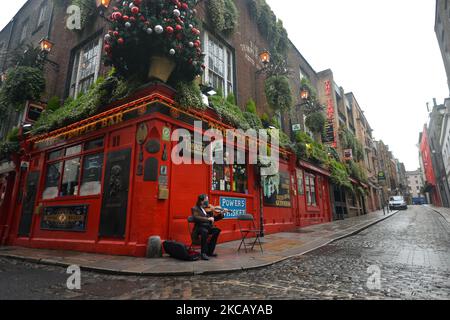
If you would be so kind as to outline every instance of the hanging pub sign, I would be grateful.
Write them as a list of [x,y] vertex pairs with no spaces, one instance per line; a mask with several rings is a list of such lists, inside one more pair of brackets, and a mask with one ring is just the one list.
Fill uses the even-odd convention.
[[272,176],[263,176],[262,180],[262,184],[264,189],[264,205],[268,206],[281,207],[291,207],[291,198],[290,189],[291,191],[290,182],[291,184],[289,172],[280,172],[276,175]]
[[41,221],[41,230],[75,232],[82,232],[86,231],[87,218],[88,212],[88,205],[81,205],[77,206],[45,207]]
[[378,173],[378,180],[379,182],[383,182],[386,181],[386,176],[385,172],[382,171]]
[[353,150],[351,149],[345,149],[344,152],[344,159],[345,161],[349,161],[353,160]]
[[331,80],[326,80],[325,83],[325,90],[327,97],[327,102],[326,111],[327,119],[325,127],[325,131],[322,138],[323,142],[335,148],[337,147],[336,136],[334,125],[335,117],[334,104],[332,96],[332,91]]

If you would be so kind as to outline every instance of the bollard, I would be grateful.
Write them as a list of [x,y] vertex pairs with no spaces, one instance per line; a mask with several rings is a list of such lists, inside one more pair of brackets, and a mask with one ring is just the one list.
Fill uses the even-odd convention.
[[158,236],[153,236],[148,239],[147,250],[147,258],[153,259],[162,257],[162,242],[160,237]]

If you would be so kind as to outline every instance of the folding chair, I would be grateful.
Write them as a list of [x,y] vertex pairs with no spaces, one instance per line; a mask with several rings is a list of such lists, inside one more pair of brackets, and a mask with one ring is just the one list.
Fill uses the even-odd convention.
[[[239,246],[238,251],[240,251],[243,245],[246,253],[247,253],[247,248],[251,246],[251,250],[254,250],[255,245],[258,243],[260,247],[262,253],[264,253],[262,245],[260,239],[260,230],[257,229],[253,215],[249,214],[245,214],[247,215],[242,215],[238,217],[238,223],[241,235],[241,242]],[[254,241],[248,243],[247,240],[253,238],[252,235],[254,236]],[[245,227],[250,224],[250,228]]]

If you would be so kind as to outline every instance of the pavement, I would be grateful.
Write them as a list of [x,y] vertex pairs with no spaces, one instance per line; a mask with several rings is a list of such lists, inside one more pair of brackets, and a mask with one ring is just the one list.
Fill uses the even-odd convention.
[[439,214],[449,223],[450,223],[450,208],[446,208],[431,206],[427,206],[429,207],[433,210]]
[[[313,251],[264,268],[239,272],[203,275],[169,276],[122,275],[85,271],[80,274],[80,287],[75,289],[66,286],[73,274],[68,274],[66,268],[0,257],[0,300],[102,300],[106,299],[119,300],[242,300],[251,303],[261,300],[334,300],[450,300],[450,224],[437,212],[430,207],[410,206],[407,211],[402,211],[353,235],[331,243]],[[174,310],[167,309],[167,315]],[[306,234],[303,228],[300,234]]]
[[36,249],[16,247],[0,247],[0,257],[9,258],[46,265],[67,267],[73,265],[80,266],[81,270],[117,275],[140,276],[185,276],[230,273],[267,267],[284,261],[291,258],[301,256],[341,239],[354,235],[378,223],[395,215],[398,211],[385,214],[380,210],[366,215],[303,228],[296,231],[269,235],[262,239],[263,254],[256,245],[254,250],[247,253],[243,251],[237,252],[240,241],[230,242],[218,245],[216,252],[220,256],[209,261],[188,262],[180,261],[167,257],[152,259],[94,254],[70,251]]

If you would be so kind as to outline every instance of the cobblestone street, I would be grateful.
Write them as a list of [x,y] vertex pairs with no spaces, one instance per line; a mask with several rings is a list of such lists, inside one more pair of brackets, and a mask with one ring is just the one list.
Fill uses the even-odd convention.
[[[408,211],[402,212],[353,236],[336,242],[301,257],[291,259],[268,268],[240,273],[191,277],[134,277],[112,276],[82,272],[82,290],[72,291],[66,289],[66,280],[68,276],[63,268],[41,266],[12,260],[0,259],[0,299],[147,299],[361,299],[450,299],[450,226],[443,216],[427,207],[411,207]],[[380,288],[368,289],[367,280],[377,272],[367,270],[371,267],[381,271]]]

